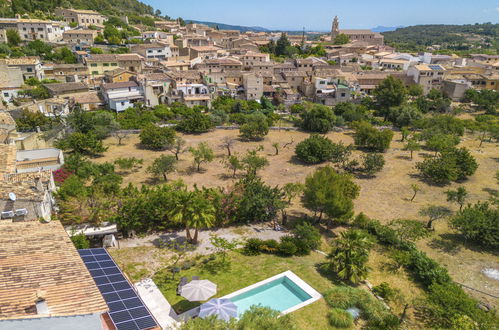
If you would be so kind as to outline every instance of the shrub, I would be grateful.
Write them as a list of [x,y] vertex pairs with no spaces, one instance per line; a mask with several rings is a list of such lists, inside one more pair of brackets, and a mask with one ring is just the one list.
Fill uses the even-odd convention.
[[149,149],[156,150],[162,150],[166,149],[169,145],[173,144],[175,136],[175,132],[172,128],[166,127],[160,127],[155,125],[151,123],[145,126],[142,130],[139,136],[142,145]]
[[451,219],[450,223],[452,227],[457,229],[465,238],[473,241],[478,244],[487,248],[495,248],[499,247],[499,209],[490,206],[488,202],[482,203],[479,202],[474,205],[469,205]]
[[436,282],[440,284],[445,283],[452,281],[446,269],[440,266],[437,262],[430,258],[423,252],[413,249],[415,250],[410,251],[409,258],[409,263],[408,267],[411,271],[416,280],[420,281],[423,284],[428,287]]
[[249,240],[248,238],[243,248],[243,254],[250,256],[255,256],[260,254],[261,252],[261,247],[263,243],[264,242],[260,239],[256,238],[250,238]]
[[429,287],[429,293],[426,306],[420,307],[427,318],[430,324],[437,328],[450,328],[454,319],[462,315],[466,315],[477,323],[478,329],[494,329],[497,325],[497,319],[494,311],[486,312],[477,307],[478,303],[476,300],[468,296],[459,285],[452,283],[439,284],[435,283]]
[[324,162],[330,160],[332,156],[333,152],[333,142],[326,137],[314,134],[308,138],[301,142],[296,146],[295,152],[298,158],[304,162],[310,164],[316,164]]
[[314,227],[314,226],[307,222],[303,222],[302,224],[298,224],[293,230],[293,236],[295,240],[295,245],[297,249],[296,253],[302,255],[309,254],[313,250],[317,249],[320,245],[321,239],[321,235],[318,229]]
[[435,183],[440,184],[447,184],[452,181],[463,180],[469,176],[473,175],[478,167],[478,165],[475,159],[466,148],[455,149],[457,148],[452,148],[442,152],[439,156],[427,159],[422,162],[416,164],[416,168],[420,171],[421,175]]
[[334,308],[347,309],[353,307],[357,307],[357,303],[358,301],[356,293],[356,289],[346,286],[339,286],[334,288],[327,291],[324,295],[324,297],[329,306]]
[[310,132],[326,133],[332,129],[334,125],[336,118],[331,108],[323,105],[318,104],[314,104],[311,109],[305,111],[300,114],[302,121],[300,126],[303,129]]
[[329,321],[332,326],[338,328],[350,328],[353,324],[353,318],[351,314],[345,310],[337,308],[333,308],[333,309],[329,311],[328,316]]
[[71,240],[73,243],[76,249],[87,249],[90,247],[90,243],[86,236],[83,234],[79,234],[71,236]]
[[296,245],[295,244],[295,240],[293,237],[287,236],[286,237],[282,237],[278,249],[279,254],[286,256],[290,256],[295,255],[298,249]]
[[207,132],[215,126],[210,116],[197,111],[194,111],[183,118],[177,125],[176,128],[181,132],[194,134],[203,133]]
[[385,164],[385,161],[383,155],[378,153],[370,153],[363,156],[363,169],[362,169],[365,174],[369,176],[373,176],[375,173],[380,172],[383,168]]
[[262,242],[262,243],[260,246],[260,251],[266,253],[275,253],[278,251],[279,247],[279,242],[273,239],[269,239]]
[[396,290],[391,287],[390,286],[387,282],[382,282],[382,283],[378,285],[373,287],[372,290],[377,296],[381,297],[387,301],[391,301],[396,296],[397,292]]
[[373,151],[382,152],[386,151],[389,147],[394,134],[392,130],[386,129],[380,131],[370,124],[366,122],[358,122],[353,125],[355,131],[354,136],[354,140],[357,147],[364,148],[368,149]]
[[269,127],[267,117],[260,113],[247,116],[246,123],[240,127],[240,135],[243,139],[255,141],[263,139],[267,135],[269,131]]
[[399,324],[398,318],[394,315],[379,301],[373,297],[367,292],[361,289],[344,286],[339,286],[327,291],[324,295],[324,297],[329,306],[335,309],[345,310],[352,307],[355,307],[361,310],[361,317],[367,321],[369,328],[386,329],[397,329]]

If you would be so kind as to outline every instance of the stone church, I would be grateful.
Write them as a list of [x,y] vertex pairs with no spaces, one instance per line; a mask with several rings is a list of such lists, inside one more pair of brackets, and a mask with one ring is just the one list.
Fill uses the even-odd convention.
[[379,33],[369,30],[365,29],[359,29],[339,30],[339,20],[336,15],[332,23],[331,36],[331,41],[334,42],[335,38],[340,34],[344,34],[348,36],[351,41],[360,41],[365,42],[369,45],[384,45],[384,36]]

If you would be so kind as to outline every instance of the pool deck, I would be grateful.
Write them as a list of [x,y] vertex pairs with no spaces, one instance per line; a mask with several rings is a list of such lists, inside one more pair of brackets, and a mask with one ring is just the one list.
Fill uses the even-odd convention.
[[236,291],[220,298],[221,299],[229,299],[244,293],[258,287],[283,277],[286,277],[296,284],[304,291],[311,296],[311,298],[286,310],[282,311],[281,314],[282,315],[288,314],[314,302],[322,298],[322,295],[291,271],[289,269],[288,271],[278,274],[272,277],[266,279],[244,288]]
[[[219,298],[220,299],[229,299],[236,296],[251,290],[255,288],[273,281],[283,277],[286,277],[292,281],[308,294],[311,298],[286,310],[282,311],[279,315],[284,315],[290,313],[306,306],[313,303],[322,298],[322,295],[308,284],[291,271],[289,270],[271,277],[251,285]],[[200,311],[200,307],[198,306],[181,314],[177,316],[176,321],[185,322],[192,318],[197,316]]]

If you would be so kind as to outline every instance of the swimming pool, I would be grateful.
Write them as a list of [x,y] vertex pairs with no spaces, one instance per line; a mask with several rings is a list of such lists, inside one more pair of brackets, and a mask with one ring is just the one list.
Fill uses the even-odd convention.
[[238,308],[238,317],[246,311],[253,305],[259,305],[273,309],[285,314],[291,312],[320,299],[321,295],[291,271],[287,271],[238,291],[224,297],[230,299]]

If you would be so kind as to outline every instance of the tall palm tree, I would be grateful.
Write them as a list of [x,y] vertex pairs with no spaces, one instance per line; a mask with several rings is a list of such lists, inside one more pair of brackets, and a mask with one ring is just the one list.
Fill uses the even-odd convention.
[[329,265],[330,269],[338,275],[341,279],[349,281],[356,284],[366,278],[369,269],[366,264],[369,256],[369,251],[372,245],[372,241],[365,233],[358,230],[349,230],[340,234],[340,237],[332,242],[332,250],[328,257],[330,261]]
[[216,210],[212,202],[205,197],[201,192],[196,192],[193,197],[189,202],[190,206],[189,208],[189,221],[188,219],[189,226],[195,229],[194,236],[192,239],[192,244],[197,244],[198,240],[198,235],[199,229],[204,228],[209,228],[213,226],[215,219]]
[[189,213],[188,208],[189,204],[188,202],[190,199],[192,193],[185,190],[176,191],[177,196],[176,197],[177,201],[176,201],[175,205],[169,213],[171,219],[175,222],[180,223],[185,225],[186,233],[186,238],[188,242],[192,242],[192,237],[191,237],[188,218],[189,218]]
[[[212,203],[199,191],[190,192],[185,190],[180,190],[178,193],[176,206],[171,210],[170,215],[173,221],[184,224],[186,231],[186,236],[188,243],[197,244],[198,240],[198,235],[199,229],[214,226],[216,210]],[[191,228],[195,228],[194,236],[191,235]]]

